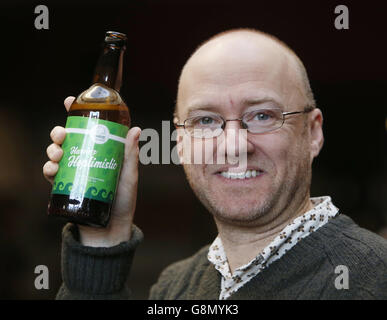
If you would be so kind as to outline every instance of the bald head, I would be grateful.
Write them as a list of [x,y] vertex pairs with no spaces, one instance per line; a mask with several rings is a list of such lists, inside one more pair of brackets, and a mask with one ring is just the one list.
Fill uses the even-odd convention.
[[[305,105],[315,106],[315,103],[305,68],[302,62],[292,50],[283,42],[272,36],[256,30],[250,29],[236,29],[220,33],[206,41],[198,47],[188,60],[181,73],[179,81],[177,101],[175,112],[175,116],[178,116],[178,108],[186,99],[186,86],[194,77],[199,81],[204,80],[208,80],[224,84],[232,83],[235,79],[234,75],[241,74],[241,81],[249,81],[246,74],[254,72],[262,79],[266,77],[265,81],[282,81],[280,90],[286,93],[290,100],[304,100]],[[298,99],[293,96],[299,95]],[[189,89],[194,89],[191,85]]]

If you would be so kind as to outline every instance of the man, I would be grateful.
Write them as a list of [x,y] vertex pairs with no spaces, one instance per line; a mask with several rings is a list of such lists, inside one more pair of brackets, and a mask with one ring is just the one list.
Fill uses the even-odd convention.
[[[213,216],[220,234],[211,245],[203,248],[190,258],[173,264],[164,270],[150,292],[150,299],[371,299],[387,297],[386,265],[387,261],[387,244],[382,238],[357,226],[349,217],[339,213],[329,197],[310,198],[311,164],[323,145],[322,114],[316,107],[304,66],[292,50],[276,38],[255,30],[239,29],[219,34],[200,46],[186,63],[180,76],[174,122],[179,130],[179,154],[192,189]],[[131,223],[135,209],[138,169],[138,148],[139,128],[133,128],[128,132],[124,163],[112,218],[107,230],[68,224],[63,232],[62,269],[64,283],[58,293],[58,299],[130,298],[130,294],[125,284],[136,246],[142,239],[141,231]],[[60,146],[66,136],[63,128],[55,127],[51,135],[53,142],[46,150],[50,159],[43,168],[45,176],[52,181],[62,154]],[[190,155],[204,150],[204,163],[192,163]],[[237,166],[234,161],[241,153],[247,157],[246,167]],[[235,143],[243,133],[247,131],[242,149]],[[68,109],[72,98],[67,98],[65,104]],[[215,157],[215,164],[207,160]],[[204,128],[208,133],[201,137]]]

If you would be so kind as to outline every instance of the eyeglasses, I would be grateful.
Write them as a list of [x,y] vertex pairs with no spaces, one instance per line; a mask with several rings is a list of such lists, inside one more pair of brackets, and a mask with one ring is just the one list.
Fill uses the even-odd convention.
[[256,110],[245,113],[241,118],[233,119],[225,119],[220,116],[221,115],[209,113],[191,117],[185,120],[183,124],[174,124],[178,127],[183,127],[188,134],[195,138],[213,138],[222,134],[226,125],[226,122],[231,121],[240,121],[243,129],[247,129],[248,132],[254,134],[260,134],[276,130],[282,127],[285,121],[285,117],[289,115],[308,113],[315,108],[312,106],[306,106],[303,111],[283,112],[278,108],[260,108]]

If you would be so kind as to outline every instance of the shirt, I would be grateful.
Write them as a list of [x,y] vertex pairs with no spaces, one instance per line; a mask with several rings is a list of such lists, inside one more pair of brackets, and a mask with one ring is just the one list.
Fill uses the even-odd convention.
[[310,198],[314,208],[296,218],[282,230],[276,238],[259,254],[247,264],[237,268],[232,276],[228,262],[220,236],[216,238],[209,248],[207,258],[215,267],[220,273],[222,277],[221,284],[221,289],[219,299],[223,300],[228,298],[239,289],[254,277],[262,270],[268,267],[270,264],[279,259],[302,239],[306,237],[328,222],[332,218],[336,216],[339,212],[338,208],[334,206],[329,196]]

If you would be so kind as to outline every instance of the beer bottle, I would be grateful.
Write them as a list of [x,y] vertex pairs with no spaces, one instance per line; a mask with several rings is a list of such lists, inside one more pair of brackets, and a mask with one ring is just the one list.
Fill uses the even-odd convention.
[[92,86],[77,97],[70,107],[66,124],[66,137],[62,146],[63,154],[54,182],[48,208],[48,215],[62,217],[72,222],[80,224],[101,227],[106,227],[109,221],[124,153],[125,138],[130,126],[130,116],[128,108],[119,94],[122,78],[123,55],[125,50],[126,35],[118,32],[108,31],[105,36],[103,52],[100,57],[94,74]]

